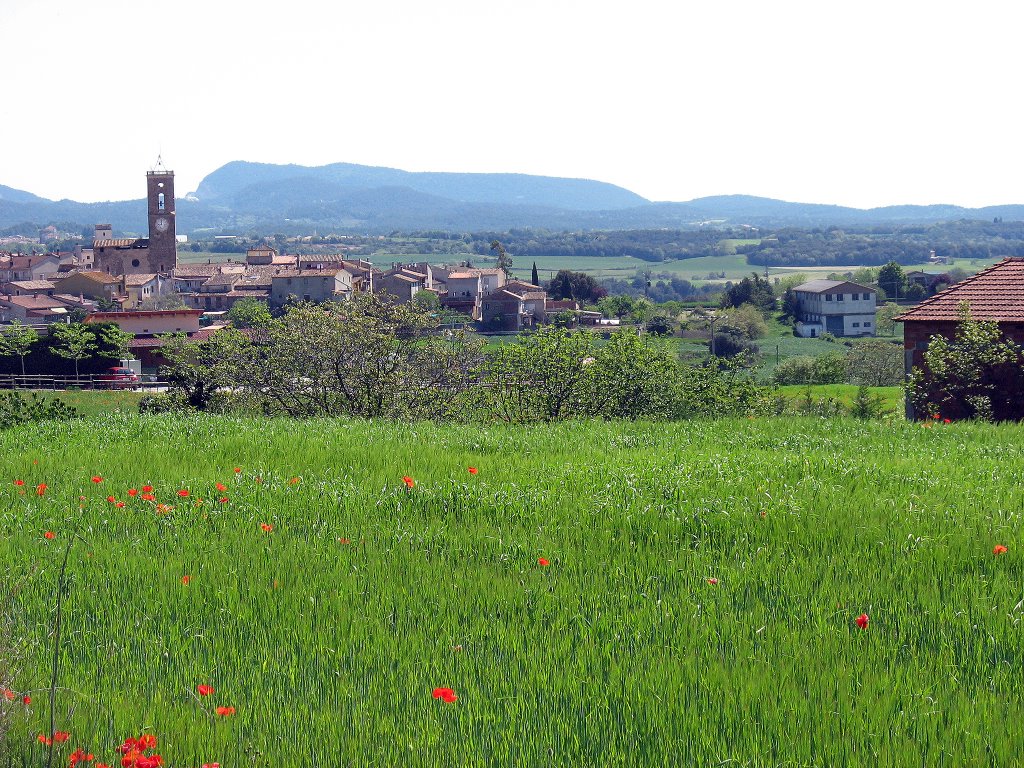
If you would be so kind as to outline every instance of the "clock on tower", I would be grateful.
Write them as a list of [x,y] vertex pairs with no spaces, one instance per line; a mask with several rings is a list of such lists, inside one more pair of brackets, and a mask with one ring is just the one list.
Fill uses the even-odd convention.
[[162,159],[158,157],[156,165],[147,175],[149,234],[148,263],[144,269],[141,263],[138,271],[157,273],[168,272],[176,266],[176,246],[174,194],[174,173],[163,166]]

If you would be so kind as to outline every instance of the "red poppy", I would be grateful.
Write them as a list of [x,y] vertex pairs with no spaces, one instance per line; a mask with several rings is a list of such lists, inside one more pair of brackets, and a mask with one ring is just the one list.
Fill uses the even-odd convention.
[[126,502],[121,501],[115,503],[115,507],[118,508],[123,508],[126,506]]
[[204,684],[197,685],[197,693],[201,696],[207,696],[212,694],[216,691],[213,686]]
[[12,701],[15,699],[16,695],[14,692],[8,689],[2,689],[2,694],[7,700]]
[[217,482],[215,486],[217,491],[222,492],[226,491],[226,487],[223,483]]
[[262,531],[267,532],[269,532],[268,533],[273,531],[273,525],[265,523],[261,523],[260,526]]
[[409,476],[403,476],[402,480],[405,485],[407,489],[411,489],[414,487],[415,483],[414,479]]
[[228,502],[230,498],[226,497],[222,497],[217,501],[222,504],[223,504]]
[[432,694],[435,699],[440,699],[446,703],[454,703],[458,698],[453,689],[445,687],[440,687],[433,690]]
[[152,755],[148,756],[142,755],[135,762],[135,768],[160,768],[164,763],[162,756],[158,755]]
[[157,737],[152,734],[141,734],[137,742],[138,747],[143,750],[153,749],[157,744]]
[[289,484],[294,485],[295,485],[301,482],[301,481],[299,477],[293,477],[289,480]]
[[865,630],[867,629],[869,622],[869,616],[865,613],[863,613],[857,617],[856,616],[855,622],[860,629]]
[[944,424],[951,424],[951,419],[947,418],[944,418],[943,421]]
[[36,486],[36,492],[37,496],[44,496],[46,490],[48,486],[44,482]]
[[940,414],[938,413],[936,413],[932,415],[932,419],[935,420],[939,420],[940,418]]
[[338,542],[344,545],[350,544],[351,540],[347,538],[343,537],[342,537],[338,539]]
[[202,764],[202,768],[220,768],[220,764],[215,762],[213,763],[206,763]]
[[135,497],[139,492],[136,488],[132,488],[127,491],[127,492],[130,497]]
[[181,581],[183,585],[188,586],[190,583],[192,576],[187,574],[182,576]]
[[45,538],[50,540],[54,539],[56,534],[51,531],[47,531],[43,534]]
[[90,762],[94,759],[94,755],[90,753],[86,753],[82,748],[77,748],[69,757],[69,764],[70,768],[74,768],[80,762]]
[[62,743],[67,742],[70,738],[70,734],[67,732],[58,731],[53,734],[53,741],[57,743]]
[[150,485],[145,485],[140,489],[145,493],[150,493],[154,490],[152,486]]
[[155,501],[155,495],[151,493],[143,493],[141,496],[142,499],[148,501]]
[[539,557],[537,563],[538,561],[539,566],[546,567],[550,565],[550,561],[543,557]]
[[469,467],[468,468],[468,472],[472,475],[477,475],[479,470],[475,467],[471,466]]
[[13,481],[13,482],[15,486],[24,486],[25,484],[24,480],[18,479],[17,479]]
[[993,554],[997,556],[1004,554],[1008,551],[1007,547],[1001,544],[997,544],[993,549]]
[[97,475],[92,477],[91,480],[94,483],[100,483],[104,480],[103,479],[102,477]]
[[233,471],[234,471],[235,474],[239,473],[242,471],[240,467],[234,467]]
[[711,577],[707,579],[707,583],[714,586],[714,585],[718,585],[719,581],[716,577]]
[[37,741],[42,744],[48,746],[52,744],[52,739],[46,736],[41,732],[37,737]]
[[186,489],[182,489],[177,492],[178,497],[188,497],[190,492]]
[[234,715],[236,711],[234,706],[218,706],[215,711],[218,715],[226,717],[229,716]]
[[116,499],[112,494],[105,499],[110,503],[116,503]]
[[22,697],[22,701],[25,706],[30,705],[32,700],[30,696],[26,695]]

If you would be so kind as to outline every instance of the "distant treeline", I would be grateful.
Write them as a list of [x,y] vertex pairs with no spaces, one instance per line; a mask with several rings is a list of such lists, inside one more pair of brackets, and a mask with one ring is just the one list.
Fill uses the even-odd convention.
[[549,232],[532,230],[513,230],[505,232],[474,233],[469,245],[472,252],[481,255],[489,255],[491,242],[498,239],[513,256],[529,258],[543,256],[568,257],[575,256],[614,257],[629,256],[650,262],[683,259],[717,254],[720,240],[726,238],[747,236],[730,230],[714,229],[695,230],[639,230],[572,232]]

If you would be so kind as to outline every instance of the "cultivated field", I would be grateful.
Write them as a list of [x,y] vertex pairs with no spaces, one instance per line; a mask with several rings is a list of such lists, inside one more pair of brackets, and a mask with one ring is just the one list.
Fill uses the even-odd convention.
[[13,617],[27,638],[29,657],[10,694],[17,719],[10,741],[14,765],[43,765],[49,717],[54,590],[62,557],[71,543],[53,727],[71,737],[55,745],[57,766],[78,746],[116,766],[124,737],[152,733],[168,766],[515,765],[1012,765],[1024,741],[1021,600],[1021,427],[775,419],[674,424],[565,424],[533,428],[114,416],[0,433],[5,490],[0,491],[0,554],[8,579],[25,579]]

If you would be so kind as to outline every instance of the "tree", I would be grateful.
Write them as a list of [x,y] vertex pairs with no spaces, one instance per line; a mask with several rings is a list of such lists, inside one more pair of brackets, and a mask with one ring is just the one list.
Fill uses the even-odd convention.
[[763,337],[767,332],[767,324],[762,313],[752,304],[744,304],[737,308],[732,309],[723,315],[722,322],[722,329],[729,328],[739,331],[741,335],[747,339],[753,340]]
[[114,323],[101,323],[93,326],[98,343],[97,350],[101,356],[119,360],[129,357],[129,347],[134,338],[134,334],[125,331]]
[[896,261],[890,261],[879,269],[878,280],[878,285],[880,289],[884,291],[887,297],[891,297],[898,300],[901,297],[906,297],[907,288],[906,285],[906,278],[902,268]]
[[888,302],[883,304],[876,309],[876,330],[889,336],[895,335],[896,323],[894,318],[903,312],[903,308],[894,303]]
[[620,319],[631,314],[635,305],[634,299],[626,295],[604,296],[597,303],[598,309],[607,317],[616,317]]
[[923,367],[915,367],[906,384],[907,393],[916,413],[921,416],[943,414],[950,418],[974,418],[999,421],[1024,419],[1024,357],[1020,346],[1004,337],[996,322],[974,320],[965,302],[959,309],[959,320],[953,340],[937,334],[932,336],[927,349],[923,354]]
[[154,311],[188,308],[180,293],[176,292],[172,292],[163,295],[151,297],[141,302],[139,306],[140,310],[147,311]]
[[441,303],[438,294],[433,291],[427,290],[418,290],[413,298],[413,303],[417,308],[430,313],[438,312],[441,308]]
[[236,328],[266,327],[272,319],[267,302],[252,298],[246,298],[235,302],[227,311],[225,317]]
[[771,285],[768,280],[755,273],[750,277],[745,277],[739,283],[728,285],[722,296],[721,303],[722,308],[738,307],[746,303],[752,304],[762,312],[766,314],[774,310],[775,306],[775,296]]
[[795,290],[791,287],[785,289],[785,291],[781,299],[781,312],[780,319],[783,323],[790,324],[795,324],[799,317],[799,301]]
[[533,263],[531,275],[531,283],[534,285],[540,286],[539,277],[537,266],[535,260]]
[[0,334],[0,355],[5,356],[16,355],[20,357],[21,363],[21,374],[25,376],[25,359],[32,347],[40,339],[37,331],[18,320],[13,320]]
[[902,345],[878,339],[871,339],[856,342],[846,357],[846,381],[851,384],[874,386],[898,386],[904,382],[904,357]]
[[563,269],[559,271],[546,287],[548,294],[554,299],[572,299],[580,302],[593,304],[608,294],[606,289],[597,282],[595,278],[585,272],[577,272]]
[[97,335],[84,324],[73,323],[71,324],[54,324],[50,326],[50,335],[56,339],[57,343],[50,348],[52,353],[60,357],[73,360],[75,364],[75,373],[76,381],[79,377],[79,365],[80,361],[88,358],[98,350]]
[[493,240],[490,245],[490,249],[497,252],[497,268],[501,269],[505,274],[506,278],[511,279],[512,275],[512,257],[498,240]]

